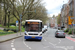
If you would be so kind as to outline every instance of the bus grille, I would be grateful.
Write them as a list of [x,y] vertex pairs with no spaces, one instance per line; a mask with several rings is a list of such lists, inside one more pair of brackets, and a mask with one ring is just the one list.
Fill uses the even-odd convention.
[[37,34],[30,34],[29,32],[29,35],[39,35]]

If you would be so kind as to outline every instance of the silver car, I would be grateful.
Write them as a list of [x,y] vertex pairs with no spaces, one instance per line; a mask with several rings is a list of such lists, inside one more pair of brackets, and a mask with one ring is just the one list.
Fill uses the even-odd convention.
[[61,37],[65,38],[65,34],[64,31],[60,30],[57,30],[55,33],[55,37]]
[[44,26],[43,30],[42,28],[42,33],[46,32],[48,27],[46,26]]

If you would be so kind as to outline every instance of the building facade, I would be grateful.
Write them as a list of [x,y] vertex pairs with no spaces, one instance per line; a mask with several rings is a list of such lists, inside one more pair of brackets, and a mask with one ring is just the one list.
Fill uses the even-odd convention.
[[65,20],[67,20],[66,16],[67,12],[66,8],[67,6],[67,4],[65,4],[62,6],[61,13],[61,27],[67,26],[66,25]]
[[69,18],[71,19],[67,19],[70,20],[68,22],[69,28],[72,28],[72,25],[74,22],[73,18],[72,20],[71,18],[74,17],[74,0],[69,0]]

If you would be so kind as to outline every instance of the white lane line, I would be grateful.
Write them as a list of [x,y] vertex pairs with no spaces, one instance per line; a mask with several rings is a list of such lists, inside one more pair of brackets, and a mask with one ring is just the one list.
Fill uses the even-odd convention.
[[24,41],[23,39],[23,41],[24,45],[30,49],[32,48],[28,46]]
[[46,41],[48,40],[43,39]]
[[28,48],[31,49],[31,47]]
[[59,43],[60,43],[60,42],[59,41]]
[[44,38],[43,37],[44,41],[48,41]]
[[11,45],[11,47],[14,47],[14,45]]
[[45,47],[43,48],[48,48],[49,46]]
[[66,47],[65,50],[68,50]]
[[52,45],[55,47],[55,44],[54,44],[50,42],[48,43]]
[[25,46],[30,47],[28,45]]
[[12,42],[16,41],[15,40],[14,38]]
[[60,38],[59,41],[61,42]]
[[61,42],[60,38],[59,40],[59,44]]
[[17,50],[14,48],[12,48],[12,50]]
[[11,45],[13,44],[12,42]]

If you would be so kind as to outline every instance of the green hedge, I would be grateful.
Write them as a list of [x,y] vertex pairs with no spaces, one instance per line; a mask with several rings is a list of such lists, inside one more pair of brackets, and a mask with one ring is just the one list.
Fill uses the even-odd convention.
[[69,32],[69,28],[68,28],[63,32]]
[[0,32],[0,36],[4,35],[13,34],[15,32]]
[[14,29],[5,29],[2,31],[9,31],[18,32],[20,30]]
[[[16,27],[16,23],[10,23],[10,25],[15,25]],[[9,23],[5,24],[8,25],[8,24]]]
[[74,29],[70,29],[68,33],[68,34],[72,34],[72,31],[74,30],[74,35],[75,33],[75,29]]

